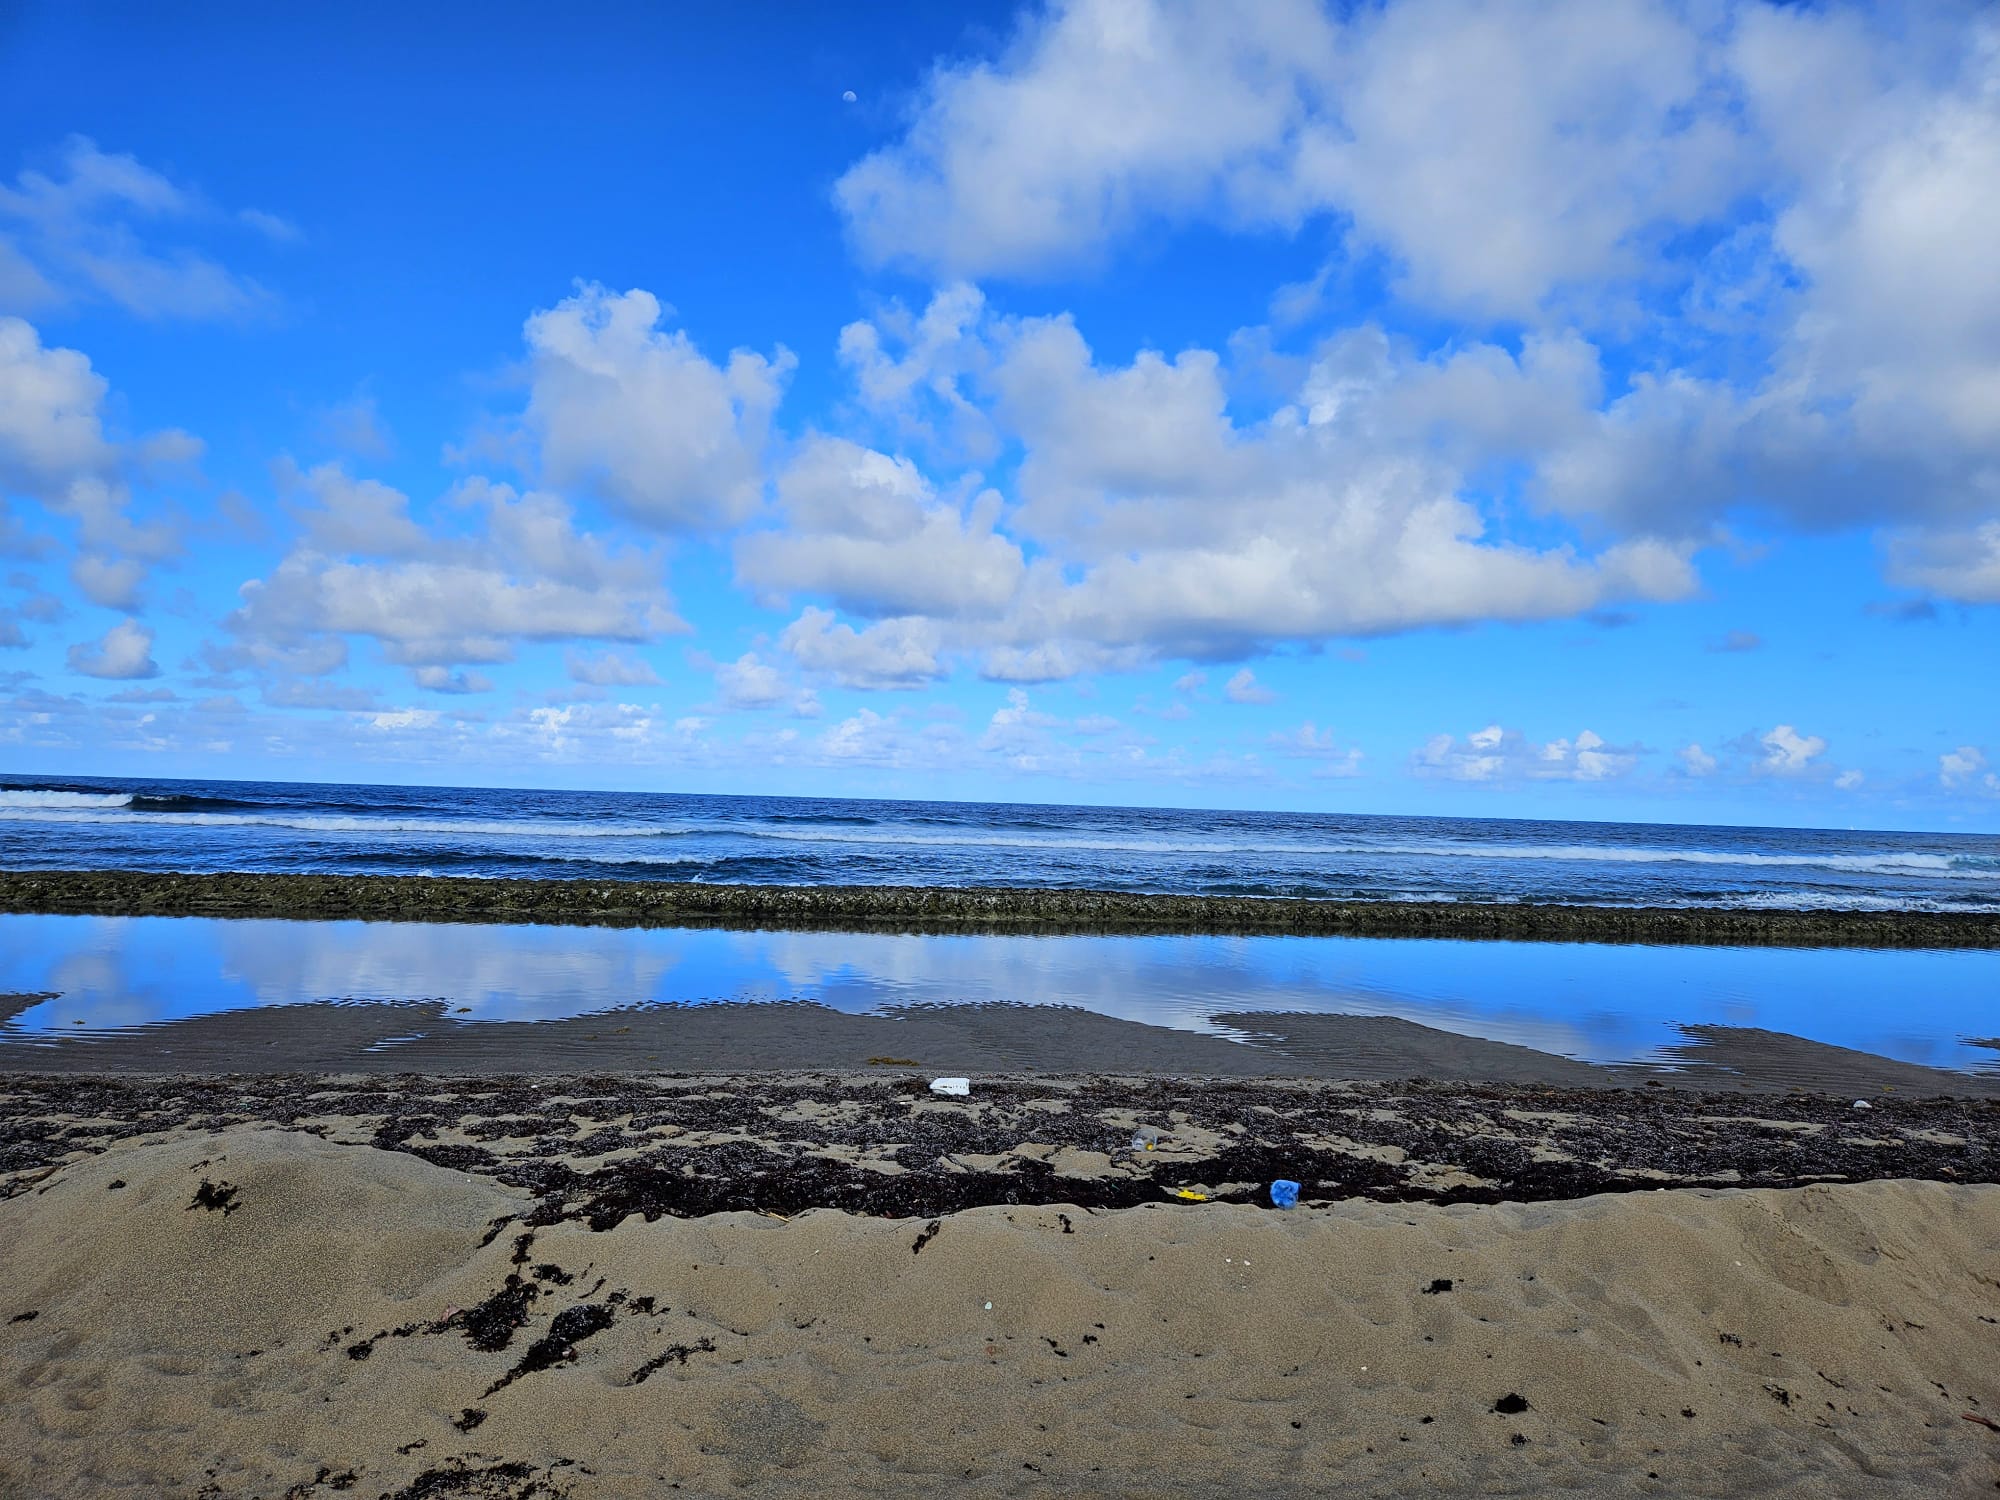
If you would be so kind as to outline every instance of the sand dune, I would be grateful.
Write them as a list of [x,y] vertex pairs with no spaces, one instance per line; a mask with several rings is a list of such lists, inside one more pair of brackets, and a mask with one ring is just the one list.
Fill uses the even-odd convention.
[[650,1496],[664,1494],[1417,1494],[1990,1495],[2000,1477],[2000,1435],[1961,1415],[2000,1417],[2000,1188],[1897,1182],[1779,1191],[1666,1191],[1527,1206],[1441,1208],[1358,1204],[1282,1214],[1234,1205],[1159,1205],[1095,1214],[1055,1207],[975,1209],[926,1224],[814,1211],[787,1222],[750,1215],[523,1229],[528,1195],[410,1157],[285,1131],[239,1129],[116,1145],[0,1205],[0,1492],[10,1496]]

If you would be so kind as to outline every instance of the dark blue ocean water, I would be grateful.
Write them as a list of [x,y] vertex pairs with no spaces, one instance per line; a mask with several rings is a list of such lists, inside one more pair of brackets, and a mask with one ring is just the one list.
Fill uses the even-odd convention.
[[1022,805],[187,781],[78,779],[0,775],[0,867],[367,872],[486,876],[587,877],[745,883],[1067,887],[1242,895],[1810,908],[1989,910],[2000,905],[2000,838],[1975,835]]

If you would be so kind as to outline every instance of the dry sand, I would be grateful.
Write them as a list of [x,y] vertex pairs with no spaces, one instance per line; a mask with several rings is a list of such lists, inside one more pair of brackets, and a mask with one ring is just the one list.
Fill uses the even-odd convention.
[[0,1492],[8,1496],[655,1496],[664,1494],[1151,1495],[1992,1495],[2000,1434],[1962,1416],[2000,1417],[2000,1188],[1900,1181],[1777,1191],[1666,1190],[1529,1206],[1336,1205],[1283,1213],[1230,1204],[975,1209],[926,1222],[813,1211],[786,1221],[748,1214],[536,1228],[494,1222],[534,1206],[525,1191],[399,1153],[287,1131],[238,1127],[112,1142],[0,1203]]

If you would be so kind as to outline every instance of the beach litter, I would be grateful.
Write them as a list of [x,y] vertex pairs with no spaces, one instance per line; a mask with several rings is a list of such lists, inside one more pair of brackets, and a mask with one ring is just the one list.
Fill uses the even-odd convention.
[[1271,1200],[1274,1206],[1280,1209],[1289,1209],[1297,1204],[1301,1186],[1298,1182],[1286,1179],[1277,1179],[1271,1183],[1269,1191]]
[[970,1095],[970,1079],[965,1077],[942,1077],[930,1081],[929,1088],[932,1093],[941,1095],[963,1097]]
[[1172,1196],[1183,1201],[1192,1202],[1206,1202],[1210,1200],[1210,1195],[1190,1188],[1177,1188],[1168,1190]]
[[1873,1105],[1865,1100],[1855,1100],[1852,1106],[1853,1110],[1870,1111],[1873,1109]]

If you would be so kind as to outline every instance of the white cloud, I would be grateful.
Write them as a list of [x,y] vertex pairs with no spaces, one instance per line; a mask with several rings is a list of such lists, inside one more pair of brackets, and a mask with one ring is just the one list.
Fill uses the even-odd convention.
[[518,641],[613,640],[644,643],[668,624],[657,603],[541,579],[515,579],[498,568],[448,562],[405,562],[381,566],[294,557],[283,561],[267,580],[252,580],[241,587],[243,606],[224,623],[240,634],[282,641],[318,633],[368,636],[382,644],[389,659],[406,664],[496,663],[511,660]]
[[871,317],[843,326],[838,341],[838,361],[852,373],[862,405],[912,436],[932,441],[949,440],[974,453],[989,452],[993,439],[989,418],[966,393],[965,378],[983,367],[985,350],[971,335],[985,313],[985,297],[974,285],[958,283],[937,289],[921,315],[913,317],[899,304],[891,302]]
[[[241,585],[241,606],[223,622],[259,665],[279,665],[270,653],[309,651],[330,637],[363,636],[379,642],[387,659],[409,666],[438,668],[509,661],[521,642],[648,641],[683,627],[659,581],[660,561],[644,552],[617,549],[576,527],[569,507],[556,496],[473,479],[462,483],[447,496],[447,509],[475,519],[469,536],[427,529],[411,518],[406,496],[384,485],[351,479],[335,466],[323,466],[300,478],[319,504],[300,513],[307,534],[268,576]],[[434,681],[464,686],[479,679],[440,673]]]
[[1414,774],[1461,781],[1499,784],[1524,780],[1566,780],[1582,782],[1606,780],[1626,774],[1635,767],[1643,750],[1639,745],[1613,745],[1586,728],[1572,740],[1561,738],[1536,745],[1517,732],[1494,724],[1467,735],[1463,743],[1448,734],[1435,735],[1411,756],[1410,767]]
[[[1977,746],[1963,745],[1939,756],[1938,782],[1945,790],[1956,790],[1975,784],[1987,765],[1987,758]],[[1989,790],[1996,789],[1996,777],[1989,772],[1984,778],[1984,783]]]
[[995,532],[1001,498],[992,490],[981,492],[967,509],[941,501],[915,464],[839,439],[816,436],[807,440],[777,482],[784,529],[753,532],[735,545],[739,576],[758,590],[775,595],[804,593],[829,600],[838,607],[871,618],[913,614],[952,615],[961,618],[1000,614],[1016,594],[1026,571],[1019,546]]
[[1676,753],[1686,773],[1695,777],[1704,777],[1714,773],[1719,765],[1718,759],[1704,750],[1700,743],[1691,743]]
[[294,513],[304,528],[309,545],[318,552],[385,558],[415,558],[435,550],[436,540],[411,518],[407,495],[375,480],[352,478],[341,465],[330,463],[302,472],[288,458],[277,465],[277,476],[282,490],[305,493],[312,503],[295,506]]
[[1864,774],[1857,770],[1849,769],[1840,773],[1835,777],[1834,784],[1837,789],[1844,790],[1854,790],[1861,786],[1865,779]]
[[896,720],[865,708],[823,732],[816,742],[820,753],[831,760],[843,762],[859,762],[893,766],[908,763],[910,750]]
[[707,361],[685,332],[658,326],[669,311],[643,289],[617,294],[590,284],[554,308],[531,315],[525,326],[531,389],[524,422],[538,442],[541,473],[556,487],[592,490],[620,505],[641,522],[669,532],[700,532],[741,522],[758,504],[762,453],[769,423],[795,359],[781,347],[770,358],[739,348],[723,366]]
[[961,275],[1042,271],[1097,252],[1155,207],[1191,212],[1216,200],[1228,174],[1265,168],[1299,117],[1298,60],[1326,49],[1326,27],[1311,6],[1284,2],[1246,8],[1174,7],[1106,0],[1061,6],[1047,18],[1027,21],[1003,60],[941,68],[932,78],[904,139],[857,163],[836,184],[835,195],[865,256]]
[[1891,537],[1887,572],[1890,582],[1970,604],[2000,604],[2000,520],[1991,521],[1966,531],[1937,530]]
[[138,558],[108,558],[98,554],[84,553],[74,558],[70,570],[71,580],[90,601],[102,607],[131,611],[138,608],[147,572],[147,565]]
[[1642,0],[1615,6],[1572,0],[1523,12],[1475,0],[1354,8],[1341,17],[1301,0],[1238,8],[1166,5],[1146,0],[1072,0],[1024,23],[1002,58],[943,67],[931,77],[904,137],[850,168],[835,194],[864,255],[954,275],[1033,274],[1102,255],[1153,219],[1209,218],[1244,227],[1296,228],[1308,215],[1349,215],[1360,243],[1388,249],[1417,295],[1505,315],[1532,313],[1553,289],[1637,271],[1639,246],[1723,206],[1739,181],[1732,117],[1713,83],[1714,48],[1676,9]]
[[2000,201],[1987,187],[2000,173],[2000,29],[1976,8],[1945,6],[1884,10],[1740,5],[1728,47],[1733,78],[1770,162],[1763,193],[1776,206],[1768,222],[1752,220],[1715,252],[1717,282],[1728,304],[1715,317],[1719,334],[1771,348],[1767,370],[1733,382],[1676,371],[1643,376],[1598,419],[1596,428],[1545,465],[1546,494],[1561,508],[1653,524],[1696,524],[1734,508],[1761,508],[1812,527],[1884,523],[1900,528],[1890,573],[1954,597],[1994,598],[1995,581],[1958,561],[1958,539],[2000,510],[2000,287],[1985,269],[1985,246],[2000,238]]
[[109,388],[86,356],[75,350],[43,346],[35,329],[22,319],[0,316],[0,486],[47,498],[59,497],[80,477],[105,475],[115,470],[116,452],[103,433],[101,406]]
[[[265,288],[186,245],[149,247],[140,231],[173,223],[187,229],[227,221],[201,194],[177,184],[127,154],[107,153],[86,137],[72,136],[63,144],[54,173],[24,169],[11,187],[0,185],[0,301],[28,307],[80,299],[108,301],[145,318],[240,318],[267,308],[275,301]],[[282,220],[256,210],[244,210],[244,221],[266,233]]]
[[338,452],[362,459],[382,461],[392,457],[395,444],[373,394],[364,391],[347,400],[332,404],[321,410],[314,422],[314,433],[318,440]]
[[[1673,593],[1676,563],[1727,516],[1760,511],[1809,528],[1891,525],[1890,577],[1967,603],[2000,600],[2000,283],[1986,268],[2000,214],[2000,26],[1984,6],[1863,7],[1560,0],[1526,9],[1473,0],[1334,7],[1289,0],[1239,11],[1138,0],[1070,0],[1028,18],[1001,55],[943,66],[927,82],[904,134],[842,177],[836,195],[863,252],[948,275],[1032,273],[1097,258],[1163,219],[1295,232],[1316,215],[1346,227],[1347,265],[1381,250],[1403,296],[1433,311],[1529,327],[1519,359],[1461,338],[1457,352],[1363,382],[1361,430],[1387,422],[1378,451],[1465,466],[1483,456],[1523,461],[1530,500],[1647,550],[1602,558],[1605,592]],[[1212,355],[1143,356],[1097,386],[1058,378],[1039,398],[1049,413],[1022,470],[1029,529],[1113,549],[1150,525],[1192,536],[1160,475],[1183,462],[1191,495],[1247,461],[1253,446],[1218,422]],[[964,294],[934,306],[894,360],[865,323],[843,336],[881,401],[951,406],[980,374],[977,301]],[[1582,327],[1619,340],[1663,313],[1671,341],[1608,391]],[[1540,576],[1468,602],[1503,617],[1535,612],[1520,597],[1587,593],[1585,578]],[[1316,468],[1322,493],[1382,495],[1386,477],[1329,452]],[[1255,582],[1279,599],[1311,592],[1293,570],[1266,565]],[[1292,314],[1309,311],[1332,268],[1284,299]],[[1121,595],[1164,592],[1174,576],[1122,581]],[[1454,490],[1418,473],[1401,493]],[[1125,496],[1122,511],[1091,503],[1092,489]],[[1473,521],[1440,535],[1484,542]]]
[[1340,745],[1332,728],[1319,728],[1312,720],[1306,720],[1294,730],[1271,733],[1268,744],[1276,751],[1287,756],[1318,762],[1313,774],[1317,777],[1336,778],[1354,777],[1361,774],[1364,755],[1360,749]]
[[1308,408],[1288,407],[1254,428],[1232,422],[1216,356],[1191,350],[1171,361],[1144,351],[1128,366],[1100,368],[1068,319],[1026,321],[1008,330],[996,372],[1001,412],[1024,443],[1018,527],[1069,564],[1069,575],[1031,568],[1010,626],[1016,634],[1203,657],[1241,653],[1274,644],[1491,619],[1541,619],[1580,613],[1617,600],[1682,598],[1696,586],[1686,548],[1639,536],[1586,557],[1572,547],[1533,548],[1488,537],[1488,520],[1466,495],[1472,466],[1493,455],[1486,440],[1434,438],[1441,414],[1471,404],[1493,429],[1512,426],[1517,400],[1481,406],[1493,384],[1471,368],[1493,364],[1522,379],[1574,386],[1576,357],[1532,346],[1519,366],[1497,351],[1472,351],[1443,362],[1351,368],[1344,345],[1307,380]]
[[493,680],[484,674],[434,665],[425,665],[412,669],[412,679],[418,687],[440,693],[458,695],[490,692],[494,686]]
[[67,653],[67,666],[73,672],[97,678],[116,680],[140,680],[158,676],[160,669],[151,654],[154,636],[152,631],[128,619],[112,626],[98,642],[72,644]]
[[[131,443],[115,441],[105,433],[103,410],[110,388],[80,351],[43,345],[35,328],[20,319],[0,316],[0,489],[34,499],[47,514],[74,527],[73,581],[95,602],[122,609],[135,608],[150,565],[176,554],[181,542],[173,526],[134,519],[129,472],[160,463],[184,463],[198,454],[201,446],[185,433],[165,431]],[[12,530],[12,521],[0,516],[0,537]],[[31,535],[21,545],[35,550],[44,543]]]
[[[1033,682],[1144,665],[1163,656],[1240,657],[1280,643],[1484,620],[1558,618],[1621,600],[1679,598],[1696,586],[1687,548],[1639,536],[1587,556],[1571,545],[1534,548],[1488,537],[1488,520],[1465,492],[1474,469],[1512,455],[1528,435],[1571,431],[1599,379],[1594,352],[1574,339],[1530,339],[1518,356],[1482,344],[1433,361],[1413,358],[1370,329],[1332,345],[1310,371],[1298,403],[1251,427],[1232,420],[1220,360],[1210,351],[1140,352],[1129,365],[1101,367],[1068,318],[973,322],[958,315],[939,321],[961,347],[929,351],[992,402],[996,426],[1021,442],[1017,509],[969,479],[970,507],[947,501],[914,462],[831,437],[808,437],[779,481],[784,530],[757,531],[738,543],[738,575],[770,594],[806,593],[864,619],[877,654],[894,646],[900,666],[846,674],[846,680],[902,685],[947,671],[939,654],[976,654],[988,679]],[[837,649],[852,656],[859,633],[817,605],[795,630],[799,640],[843,630]]]
[[807,670],[832,674],[842,686],[865,689],[914,688],[945,675],[946,669],[939,659],[940,633],[930,621],[912,618],[884,619],[857,633],[850,625],[838,623],[831,612],[810,606],[780,634],[779,645]]
[[715,680],[724,706],[735,709],[760,709],[774,706],[792,696],[792,690],[781,672],[774,666],[761,660],[755,652],[742,654],[735,662],[719,664],[715,670]]
[[365,722],[375,730],[392,733],[413,730],[426,730],[435,727],[442,716],[438,710],[410,708],[366,714]]
[[1245,666],[1231,676],[1224,687],[1225,696],[1231,702],[1241,704],[1268,704],[1276,701],[1278,693],[1257,682],[1254,671]]
[[653,666],[642,659],[611,651],[593,655],[573,650],[566,654],[565,661],[568,676],[572,681],[595,686],[622,686],[659,685],[661,680]]
[[1827,742],[1823,737],[1800,734],[1792,725],[1780,724],[1756,738],[1764,750],[1760,765],[1763,770],[1781,774],[1797,774],[1810,768],[1812,762],[1827,750]]

